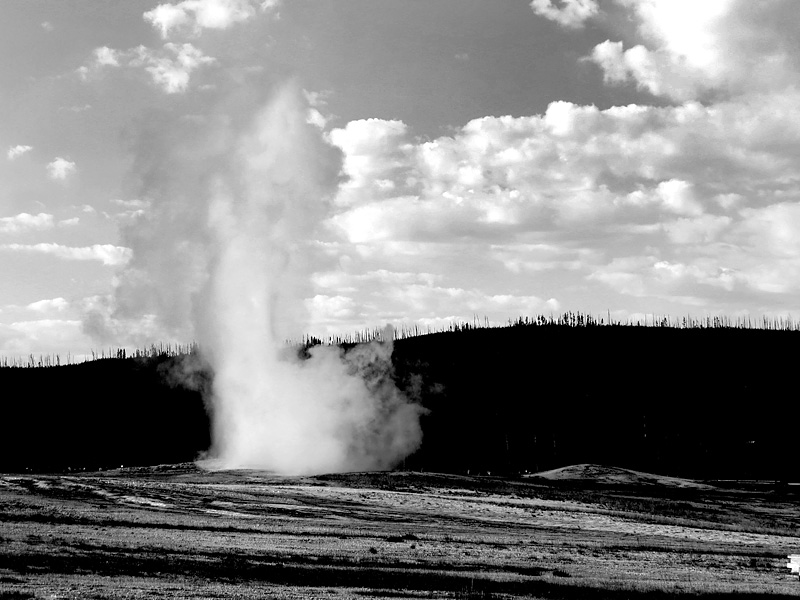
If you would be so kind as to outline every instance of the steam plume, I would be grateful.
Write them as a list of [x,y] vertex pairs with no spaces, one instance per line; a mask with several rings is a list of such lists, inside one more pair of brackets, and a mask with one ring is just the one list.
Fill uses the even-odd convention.
[[142,136],[138,167],[146,193],[153,204],[152,214],[130,230],[127,241],[135,253],[117,288],[117,316],[151,313],[175,333],[189,331],[197,338],[214,375],[212,404],[213,436],[210,463],[224,467],[263,468],[290,474],[390,468],[418,446],[421,438],[418,407],[406,401],[391,380],[392,331],[387,329],[382,340],[344,352],[338,348],[314,347],[305,361],[287,350],[282,340],[302,333],[303,307],[317,250],[313,241],[331,210],[330,200],[338,187],[342,155],[322,138],[319,130],[307,124],[307,109],[297,87],[288,84],[252,119],[237,123],[225,113],[192,126],[154,127]]

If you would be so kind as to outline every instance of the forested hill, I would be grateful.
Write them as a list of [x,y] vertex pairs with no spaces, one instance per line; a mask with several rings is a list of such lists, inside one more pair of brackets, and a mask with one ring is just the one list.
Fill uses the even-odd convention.
[[401,341],[394,350],[398,379],[409,382],[422,373],[423,402],[431,411],[425,422],[425,443],[413,461],[434,470],[486,470],[533,471],[582,462],[603,463],[671,474],[701,477],[734,477],[797,478],[794,456],[798,434],[796,367],[800,332],[762,329],[639,327],[579,327],[544,325],[435,334]]
[[[793,450],[798,431],[794,382],[800,332],[794,330],[711,327],[579,326],[544,322],[499,328],[468,328],[401,339],[395,343],[394,362],[398,385],[426,407],[423,445],[400,468],[460,472],[520,473],[582,462],[604,463],[669,474],[714,478],[797,479]],[[187,356],[105,359],[74,365],[39,368],[0,368],[4,405],[4,434],[0,439],[1,470],[88,468],[187,461],[209,446],[209,426],[200,389],[188,389],[164,376]],[[211,375],[196,377],[196,388],[208,385]]]

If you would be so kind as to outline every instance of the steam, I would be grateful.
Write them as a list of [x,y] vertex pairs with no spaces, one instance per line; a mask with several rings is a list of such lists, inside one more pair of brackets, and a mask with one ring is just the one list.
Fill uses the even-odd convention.
[[420,444],[419,407],[409,402],[394,385],[391,371],[392,329],[385,330],[382,339],[346,352],[334,347],[313,347],[304,358],[284,344],[285,338],[303,333],[304,307],[313,266],[323,259],[316,243],[331,212],[331,200],[340,182],[341,156],[307,120],[307,107],[295,85],[286,85],[251,119],[236,121],[225,113],[194,122],[149,127],[139,140],[137,171],[153,211],[129,230],[127,241],[135,253],[117,288],[116,318],[149,314],[176,335],[189,331],[195,336],[214,375],[210,402],[213,430],[207,464],[225,468],[261,468],[291,475],[391,468]]

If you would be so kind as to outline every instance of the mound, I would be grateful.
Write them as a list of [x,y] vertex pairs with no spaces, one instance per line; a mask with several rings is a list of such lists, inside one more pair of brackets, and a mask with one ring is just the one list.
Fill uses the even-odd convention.
[[555,469],[525,476],[530,479],[541,479],[552,481],[594,483],[608,485],[629,485],[634,486],[649,485],[676,488],[697,489],[713,489],[712,486],[692,480],[641,472],[623,468],[590,464],[580,464]]

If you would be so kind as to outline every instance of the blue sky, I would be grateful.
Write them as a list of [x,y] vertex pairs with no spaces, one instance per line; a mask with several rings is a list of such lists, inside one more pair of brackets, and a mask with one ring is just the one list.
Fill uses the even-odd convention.
[[196,339],[202,322],[175,316],[196,312],[197,282],[186,274],[207,270],[209,264],[179,254],[188,244],[203,256],[205,203],[178,202],[202,175],[201,162],[229,155],[262,107],[290,81],[320,146],[314,155],[299,153],[339,173],[322,193],[314,228],[297,229],[315,247],[295,273],[286,335],[338,333],[391,323],[435,325],[479,315],[499,324],[520,315],[575,310],[625,319],[643,315],[797,315],[800,286],[800,182],[799,48],[797,11],[790,0],[690,2],[686,0],[299,0],[73,1],[15,0],[3,4],[0,43],[6,59],[0,72],[0,355],[85,353],[91,348]]

